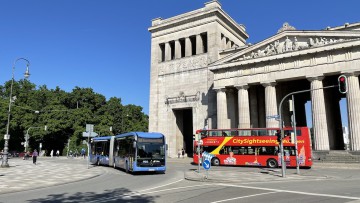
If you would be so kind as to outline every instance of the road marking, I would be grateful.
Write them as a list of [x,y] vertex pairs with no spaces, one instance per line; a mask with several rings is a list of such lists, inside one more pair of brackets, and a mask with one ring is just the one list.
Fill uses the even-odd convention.
[[183,189],[195,187],[206,186],[216,186],[218,185],[210,184],[204,184],[202,185],[197,185],[189,186],[174,188],[160,190],[156,191],[142,192],[136,192],[136,191],[129,193],[124,194],[111,197],[107,197],[99,199],[92,201],[88,201],[88,203],[95,202],[105,202],[109,201],[116,200],[120,201],[119,198],[128,198],[128,199],[134,196],[138,196],[142,195],[155,193],[174,190],[181,189]]
[[223,186],[236,187],[252,189],[264,190],[278,192],[292,193],[296,194],[300,194],[314,196],[319,196],[330,197],[346,199],[359,200],[360,200],[360,197],[345,196],[339,195],[324,194],[318,193],[313,193],[297,191],[284,190],[278,189],[274,189],[258,187],[248,186],[237,185],[227,184],[217,184]]
[[179,180],[178,180],[174,182],[166,184],[151,188],[142,190],[138,192],[145,192],[146,191],[155,189],[163,187],[177,183],[184,180],[185,179],[181,179]]
[[271,194],[276,193],[278,192],[266,192],[268,193],[263,193],[251,195],[238,197],[234,198],[221,200],[213,202],[210,203],[218,203],[223,202],[230,201],[238,199],[248,198],[249,197],[253,197],[257,196]]
[[218,186],[215,184],[201,184],[203,185],[198,185],[188,186],[173,188],[166,189],[154,191],[141,193],[139,191],[139,194],[143,194],[156,193],[167,191],[182,189],[192,188],[194,187],[209,186]]

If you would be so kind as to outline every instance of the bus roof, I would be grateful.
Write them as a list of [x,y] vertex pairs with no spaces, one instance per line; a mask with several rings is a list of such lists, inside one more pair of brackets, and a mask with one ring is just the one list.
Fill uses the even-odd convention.
[[160,133],[152,132],[129,132],[127,133],[116,135],[116,138],[128,136],[133,136],[137,135],[138,137],[145,138],[160,138],[164,137],[164,135]]

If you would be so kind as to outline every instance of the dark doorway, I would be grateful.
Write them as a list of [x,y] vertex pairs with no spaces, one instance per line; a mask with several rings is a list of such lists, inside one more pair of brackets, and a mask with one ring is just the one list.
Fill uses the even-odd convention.
[[177,135],[177,149],[179,149],[183,148],[188,157],[192,157],[193,151],[193,116],[192,109],[183,109],[179,110],[174,110],[174,112],[176,119],[176,123],[178,128],[181,135]]

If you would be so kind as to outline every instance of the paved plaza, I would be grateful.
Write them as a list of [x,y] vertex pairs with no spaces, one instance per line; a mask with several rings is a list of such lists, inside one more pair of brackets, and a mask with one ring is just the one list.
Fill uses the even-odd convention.
[[[0,194],[8,193],[65,184],[73,182],[80,181],[99,176],[105,173],[125,173],[119,170],[115,171],[110,167],[99,167],[92,165],[87,166],[87,159],[77,158],[55,157],[54,158],[46,157],[40,157],[35,166],[31,159],[25,160],[18,158],[13,158],[9,159],[10,168],[0,168]],[[300,175],[296,174],[296,169],[287,169],[286,174],[286,178],[281,177],[281,169],[272,169],[253,167],[226,167],[228,166],[212,167],[207,171],[200,165],[200,173],[198,173],[198,165],[191,165],[192,159],[190,158],[181,159],[175,158],[169,158],[167,161],[168,169],[178,164],[183,164],[188,166],[189,170],[184,171],[184,178],[193,181],[203,181],[228,183],[235,182],[243,184],[275,181],[273,182],[284,181],[302,181],[318,179],[318,180],[331,179],[346,179],[349,173],[353,173],[352,178],[360,178],[355,172],[360,170],[360,164],[347,164],[319,163],[315,162],[312,169],[300,169]]]

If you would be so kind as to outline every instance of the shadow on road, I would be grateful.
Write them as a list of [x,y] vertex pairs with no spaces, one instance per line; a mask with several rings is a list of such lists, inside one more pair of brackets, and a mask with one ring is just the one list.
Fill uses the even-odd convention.
[[139,194],[134,193],[127,189],[120,188],[118,189],[109,191],[109,189],[103,193],[99,194],[91,192],[80,193],[76,193],[70,196],[66,193],[60,194],[52,194],[45,198],[43,198],[28,200],[28,202],[35,203],[39,203],[50,202],[54,203],[69,202],[84,202],[88,203],[95,202],[125,202],[134,203],[138,202],[145,203],[150,203],[155,202],[155,198],[158,196],[150,196]]

